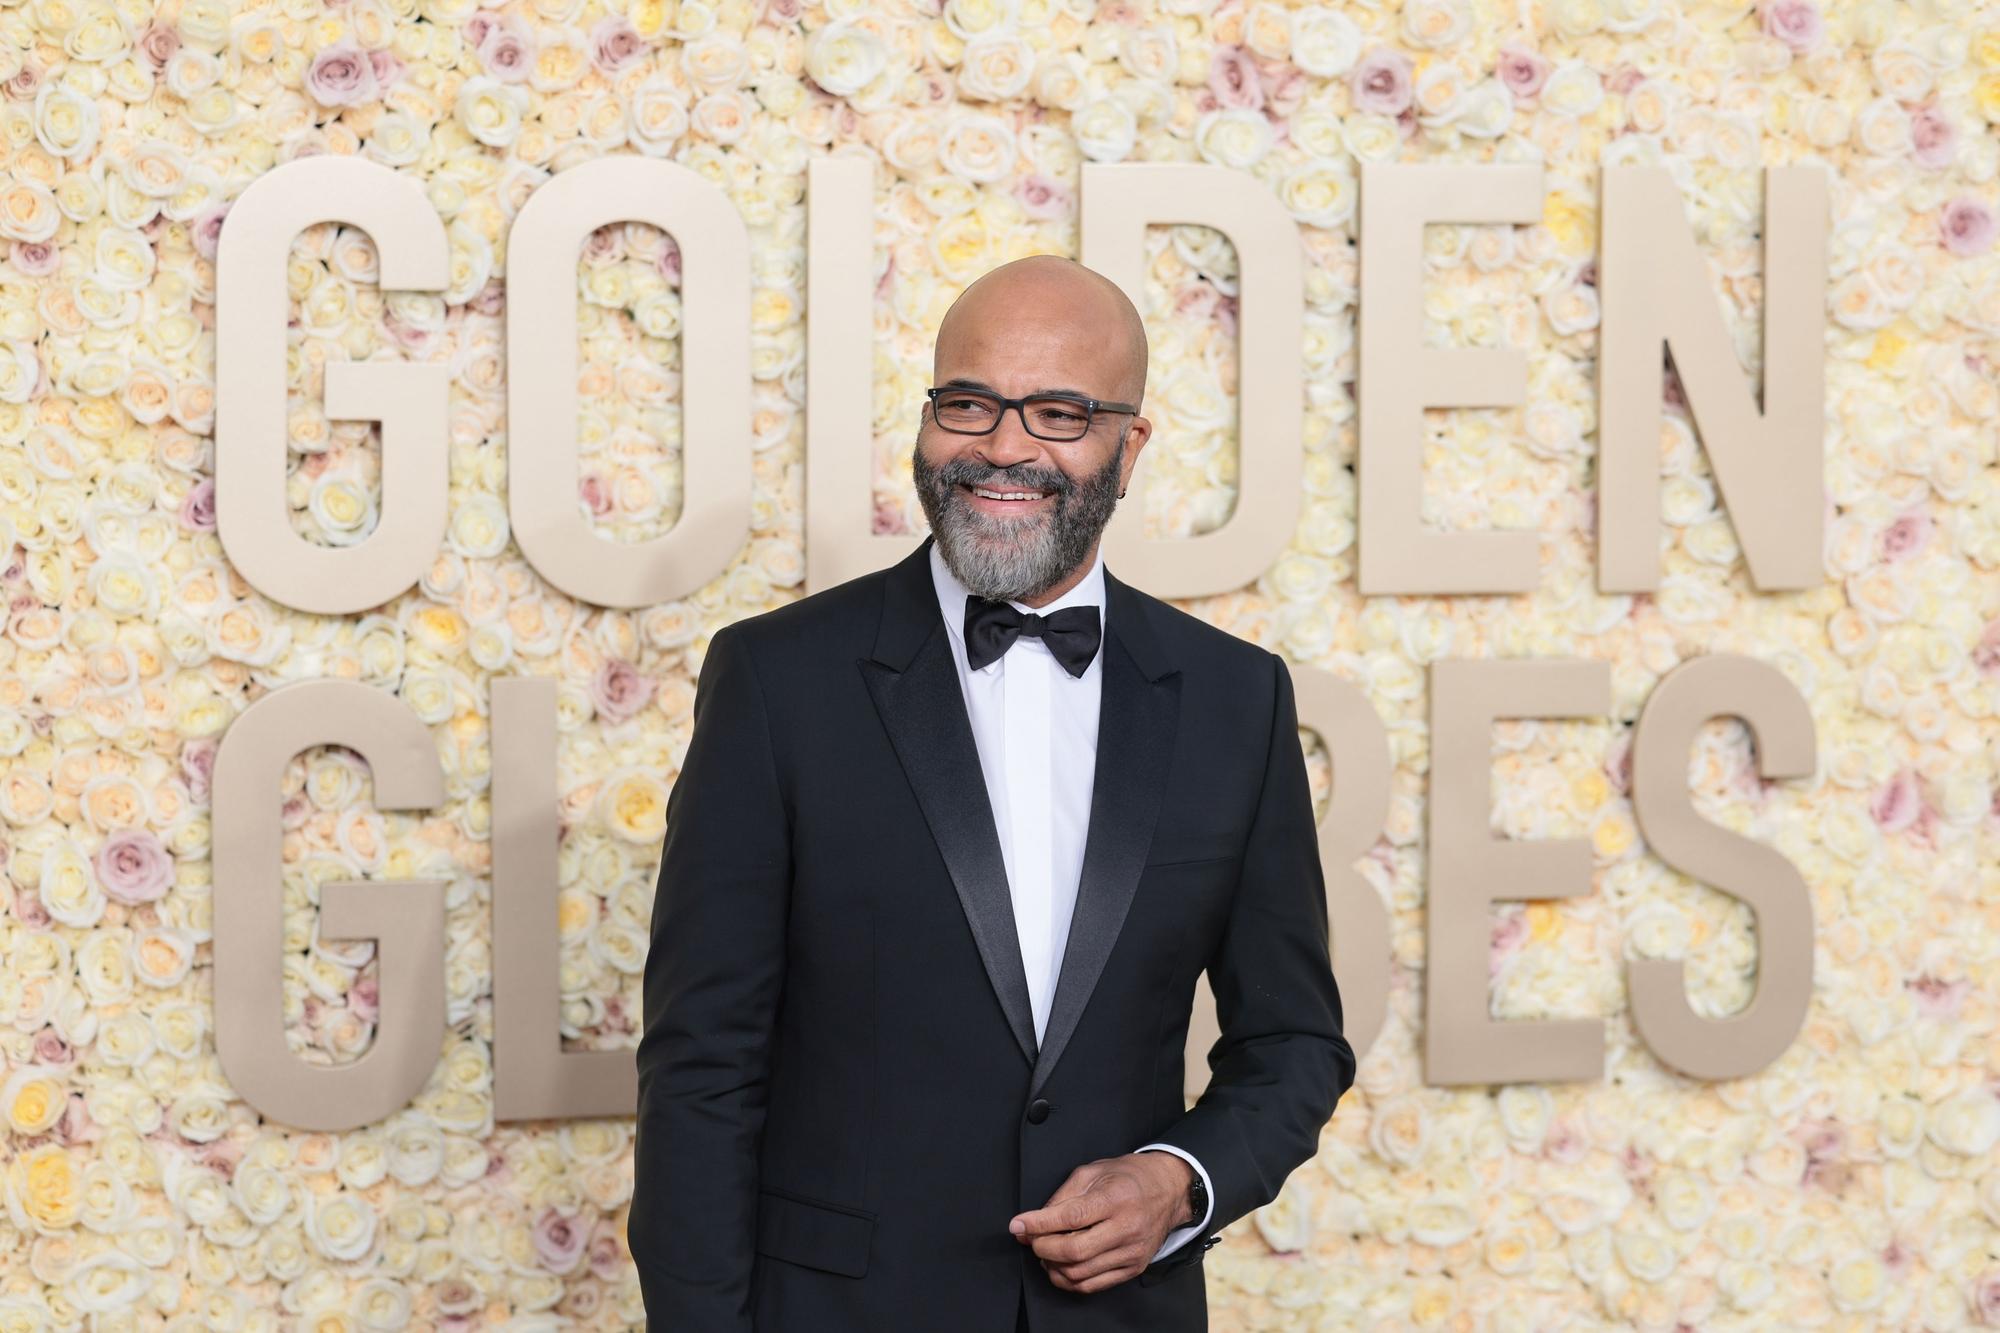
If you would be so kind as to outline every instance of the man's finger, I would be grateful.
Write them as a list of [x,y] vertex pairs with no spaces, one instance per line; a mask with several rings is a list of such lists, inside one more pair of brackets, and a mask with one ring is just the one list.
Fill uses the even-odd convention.
[[1067,1263],[1057,1263],[1044,1260],[1043,1265],[1052,1277],[1058,1275],[1073,1284],[1082,1284],[1098,1276],[1122,1270],[1134,1271],[1143,1266],[1140,1242],[1133,1241],[1111,1247],[1096,1255]]
[[1017,1215],[1010,1224],[1010,1229],[1018,1236],[1030,1238],[1089,1227],[1110,1214],[1115,1206],[1109,1195],[1087,1192]]
[[1031,1240],[1036,1256],[1046,1263],[1071,1264],[1087,1261],[1116,1250],[1132,1240],[1130,1227],[1123,1226],[1115,1216],[1080,1230],[1040,1235]]

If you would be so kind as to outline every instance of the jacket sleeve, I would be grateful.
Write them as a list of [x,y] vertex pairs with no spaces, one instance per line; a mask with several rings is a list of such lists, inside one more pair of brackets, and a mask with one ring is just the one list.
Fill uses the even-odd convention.
[[1354,1078],[1355,1057],[1342,1032],[1342,1006],[1331,967],[1324,881],[1317,847],[1317,827],[1298,733],[1294,691],[1284,659],[1268,653],[1276,676],[1263,786],[1228,922],[1207,965],[1221,1035],[1208,1053],[1211,1081],[1195,1105],[1157,1138],[1199,1159],[1210,1178],[1211,1214],[1203,1233],[1212,1235],[1276,1196],[1288,1175],[1316,1153],[1320,1132]]
[[714,634],[697,683],[692,737],[669,800],[644,979],[644,1028],[637,1055],[639,1098],[628,1236],[651,1328],[749,1333],[757,1219],[759,1146],[765,1117],[770,1060],[785,971],[786,924],[791,877],[789,816],[775,761],[770,722],[755,667],[734,626]]

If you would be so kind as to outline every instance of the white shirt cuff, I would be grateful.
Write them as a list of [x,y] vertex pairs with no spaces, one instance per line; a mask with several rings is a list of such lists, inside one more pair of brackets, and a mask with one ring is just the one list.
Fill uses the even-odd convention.
[[1207,1210],[1195,1223],[1170,1231],[1150,1262],[1156,1262],[1202,1232],[1213,1215],[1214,1195],[1212,1183],[1205,1169],[1195,1157],[1180,1148],[1164,1143],[1152,1143],[1135,1150],[1140,1152],[1152,1150],[1169,1152],[1187,1162],[1201,1179],[1208,1202]]

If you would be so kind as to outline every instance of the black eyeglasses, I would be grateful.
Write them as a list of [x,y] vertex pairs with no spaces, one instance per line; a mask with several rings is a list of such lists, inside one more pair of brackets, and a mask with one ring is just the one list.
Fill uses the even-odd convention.
[[1059,442],[1076,441],[1091,429],[1096,413],[1138,413],[1138,406],[1101,400],[1059,392],[1033,394],[1020,398],[1009,398],[983,390],[949,387],[927,389],[933,420],[948,432],[970,435],[992,434],[1008,409],[1015,409],[1028,433],[1037,438]]

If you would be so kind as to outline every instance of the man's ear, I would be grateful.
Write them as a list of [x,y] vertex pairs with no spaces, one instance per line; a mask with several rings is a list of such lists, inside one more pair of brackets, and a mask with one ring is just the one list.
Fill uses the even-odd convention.
[[1120,476],[1120,490],[1121,494],[1127,489],[1140,452],[1150,437],[1152,428],[1150,420],[1143,416],[1135,416],[1130,423],[1123,445],[1123,459]]

